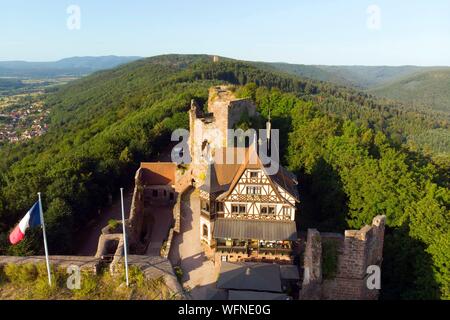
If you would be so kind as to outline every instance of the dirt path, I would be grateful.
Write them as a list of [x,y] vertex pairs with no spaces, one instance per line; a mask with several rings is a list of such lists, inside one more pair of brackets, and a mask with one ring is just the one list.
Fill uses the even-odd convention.
[[180,265],[184,273],[183,280],[184,287],[191,290],[190,295],[195,300],[207,300],[216,294],[215,284],[218,276],[213,263],[207,260],[200,241],[199,231],[200,229],[200,203],[198,191],[193,191],[187,195],[187,199],[183,200],[182,207],[181,232],[174,240],[174,255],[173,259],[181,261]]
[[[97,219],[87,226],[79,234],[76,239],[77,246],[76,247],[75,254],[81,256],[94,256],[96,253],[98,244],[98,240],[104,227],[108,225],[109,220],[113,219],[120,220],[122,219],[121,210],[121,201],[119,196],[113,203],[112,206],[101,209],[100,214]],[[133,190],[128,192],[124,191],[124,198],[125,218],[127,219],[129,216],[133,192]]]

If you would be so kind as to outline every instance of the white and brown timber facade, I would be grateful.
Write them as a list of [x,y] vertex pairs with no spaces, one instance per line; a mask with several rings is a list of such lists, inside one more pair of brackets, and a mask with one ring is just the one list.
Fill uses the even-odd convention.
[[[200,230],[201,239],[219,254],[223,260],[244,260],[259,259],[264,260],[279,259],[290,260],[292,241],[297,241],[297,236],[295,219],[296,213],[296,205],[298,201],[297,182],[293,175],[281,167],[277,174],[271,176],[257,157],[256,163],[251,163],[250,157],[246,156],[244,162],[240,164],[209,164],[205,182],[200,188],[201,209]],[[246,150],[247,155],[252,152],[252,147]]]

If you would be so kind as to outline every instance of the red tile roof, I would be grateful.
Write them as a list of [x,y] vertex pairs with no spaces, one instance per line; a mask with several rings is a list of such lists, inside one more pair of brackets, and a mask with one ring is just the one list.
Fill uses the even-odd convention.
[[142,163],[141,168],[143,176],[143,180],[145,185],[175,185],[176,181],[176,176],[177,164],[171,163],[153,162],[155,163]]

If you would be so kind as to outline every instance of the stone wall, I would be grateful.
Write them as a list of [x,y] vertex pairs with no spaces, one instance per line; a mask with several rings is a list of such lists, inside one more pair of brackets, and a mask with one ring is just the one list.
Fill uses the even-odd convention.
[[135,188],[134,190],[128,223],[129,231],[128,235],[129,239],[129,246],[134,247],[136,252],[137,251],[143,250],[140,240],[143,231],[144,225],[144,188],[142,180],[142,170],[140,169],[136,172],[135,181]]
[[[373,221],[372,226],[366,226],[360,230],[352,230],[346,231],[344,238],[338,235],[326,234],[322,235],[315,230],[309,230],[304,259],[304,265],[305,273],[302,291],[300,295],[301,299],[318,299],[335,300],[370,300],[377,299],[379,294],[378,290],[369,290],[367,287],[367,268],[372,265],[376,265],[381,267],[384,241],[385,222],[386,216],[377,216]],[[338,247],[338,253],[336,271],[335,277],[331,279],[322,279],[322,258],[318,258],[322,255],[322,241],[325,239],[329,240],[331,239],[337,243]]]
[[[169,258],[175,234],[179,234],[181,230],[181,218],[182,202],[185,196],[191,191],[192,191],[193,187],[189,182],[191,177],[190,175],[186,175],[184,179],[180,180],[180,183],[176,185],[177,195],[177,201],[173,210],[174,226],[170,230],[169,235],[166,246],[162,251],[161,254],[164,258]],[[174,261],[171,262],[174,263]]]
[[240,121],[242,116],[245,112],[251,117],[256,116],[256,105],[249,99],[237,99],[227,86],[223,86],[211,88],[209,93],[208,108],[208,114],[204,114],[193,100],[189,114],[190,122],[190,132],[189,145],[192,161],[196,165],[192,167],[194,179],[201,185],[203,183],[202,176],[207,168],[207,163],[203,157],[207,155],[212,156],[215,150],[233,146],[229,145],[228,136],[228,130],[233,128]]

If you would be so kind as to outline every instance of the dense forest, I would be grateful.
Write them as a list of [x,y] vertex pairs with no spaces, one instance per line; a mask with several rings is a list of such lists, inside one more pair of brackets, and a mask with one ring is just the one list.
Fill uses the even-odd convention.
[[262,115],[267,118],[270,108],[275,128],[280,128],[285,165],[299,175],[302,200],[299,217],[299,228],[304,229],[313,226],[325,231],[340,231],[346,228],[360,228],[378,214],[387,214],[388,222],[383,273],[384,281],[383,295],[384,299],[403,298],[450,298],[449,159],[448,144],[430,143],[437,136],[448,137],[449,121],[447,117],[391,101],[380,100],[355,90],[266,69],[248,63],[226,59],[214,64],[211,57],[170,55],[140,60],[109,71],[103,71],[48,92],[46,102],[51,111],[51,123],[48,133],[28,143],[3,147],[0,152],[0,254],[25,254],[40,253],[40,234],[34,234],[16,248],[7,244],[8,233],[35,200],[37,191],[43,192],[51,254],[71,252],[74,236],[87,223],[92,220],[111,195],[116,196],[119,187],[132,182],[134,172],[140,163],[158,154],[174,129],[188,126],[187,112],[191,99],[206,102],[209,86],[226,83],[235,85],[237,95],[254,98]]
[[299,76],[305,78],[333,83],[363,89],[368,89],[380,86],[404,77],[412,75],[417,73],[430,71],[437,68],[431,67],[405,66],[338,66],[316,65],[303,65],[283,63],[257,63],[260,65],[265,65],[281,71]]
[[301,65],[282,63],[254,63],[256,66],[268,69],[281,71],[305,78],[333,83],[340,85],[358,89],[384,98],[393,99],[406,103],[409,107],[413,106],[417,108],[430,109],[450,113],[450,67],[444,67],[394,66],[337,66],[315,65]]
[[450,68],[445,68],[426,72],[422,72],[398,79],[397,80],[371,89],[370,92],[377,95],[392,99],[402,100],[410,105],[419,105],[426,106],[439,111],[450,113]]

